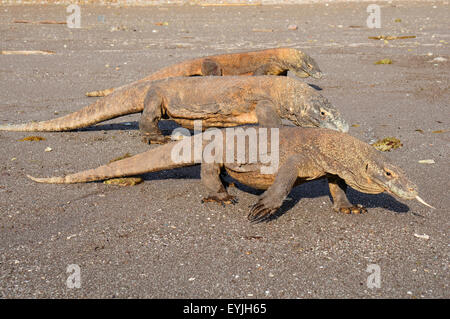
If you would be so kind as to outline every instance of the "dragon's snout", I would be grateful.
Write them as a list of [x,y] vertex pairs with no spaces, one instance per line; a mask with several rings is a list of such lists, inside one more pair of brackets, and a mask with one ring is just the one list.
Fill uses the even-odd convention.
[[339,131],[346,133],[349,131],[349,127],[348,123],[344,122],[346,121],[342,121],[336,124],[336,125]]
[[316,73],[311,74],[311,78],[312,77],[316,79],[321,79],[323,77],[323,73],[321,72],[314,72]]
[[349,130],[349,126],[347,122],[343,119],[341,117],[337,117],[332,123],[332,125],[335,127],[329,127],[329,128],[342,132],[347,133]]

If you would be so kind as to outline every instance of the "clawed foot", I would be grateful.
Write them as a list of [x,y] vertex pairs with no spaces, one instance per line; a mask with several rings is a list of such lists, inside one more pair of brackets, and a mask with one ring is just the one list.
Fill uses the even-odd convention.
[[164,144],[172,140],[171,139],[169,136],[156,135],[158,136],[152,135],[143,135],[142,138],[142,142],[144,142],[146,144]]
[[276,203],[272,202],[265,197],[261,197],[255,205],[251,206],[251,209],[249,214],[248,215],[248,219],[252,222],[260,222],[266,220],[277,211],[277,209],[282,205],[277,205]]
[[215,202],[219,203],[223,206],[225,206],[225,204],[234,204],[238,203],[238,199],[234,196],[227,194],[225,195],[213,195],[202,199],[202,203],[211,202]]
[[282,197],[273,196],[274,193],[272,193],[265,191],[259,198],[256,204],[252,206],[249,214],[248,215],[248,219],[252,222],[259,222],[267,220],[270,216],[274,214],[282,205],[283,201]]
[[334,209],[341,213],[348,214],[358,214],[367,213],[367,209],[361,205],[359,203],[358,205],[354,205],[349,207],[339,207],[338,209]]

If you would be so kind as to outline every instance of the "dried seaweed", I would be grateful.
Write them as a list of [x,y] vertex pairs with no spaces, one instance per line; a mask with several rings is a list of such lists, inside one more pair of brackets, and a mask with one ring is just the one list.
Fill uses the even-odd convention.
[[18,140],[19,141],[34,141],[32,142],[38,141],[42,141],[47,140],[43,137],[39,136],[30,136],[26,137],[22,139]]
[[103,183],[108,185],[127,186],[134,186],[143,182],[143,179],[140,177],[129,177],[125,178],[115,178],[104,181]]
[[416,36],[386,36],[383,35],[379,36],[372,36],[368,37],[369,39],[380,40],[390,40],[405,39],[416,38]]
[[392,60],[390,59],[383,59],[381,60],[380,60],[374,63],[377,65],[382,64],[392,64]]
[[375,148],[379,150],[384,152],[399,148],[403,146],[403,145],[400,140],[394,137],[388,137],[381,140],[376,141],[374,144],[372,144]]

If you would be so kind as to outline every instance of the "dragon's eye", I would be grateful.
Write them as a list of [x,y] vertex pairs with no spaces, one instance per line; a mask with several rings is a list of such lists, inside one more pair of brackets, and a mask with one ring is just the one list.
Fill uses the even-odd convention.
[[393,175],[388,171],[387,171],[384,173],[388,176],[389,176]]
[[320,114],[323,116],[325,116],[327,114],[323,111],[322,110]]

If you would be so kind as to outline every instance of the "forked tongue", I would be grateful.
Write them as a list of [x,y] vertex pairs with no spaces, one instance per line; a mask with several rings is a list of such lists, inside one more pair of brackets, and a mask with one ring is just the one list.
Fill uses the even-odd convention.
[[421,203],[428,207],[433,208],[431,209],[435,209],[436,208],[432,206],[427,203],[422,199],[418,196],[416,196],[416,199]]

